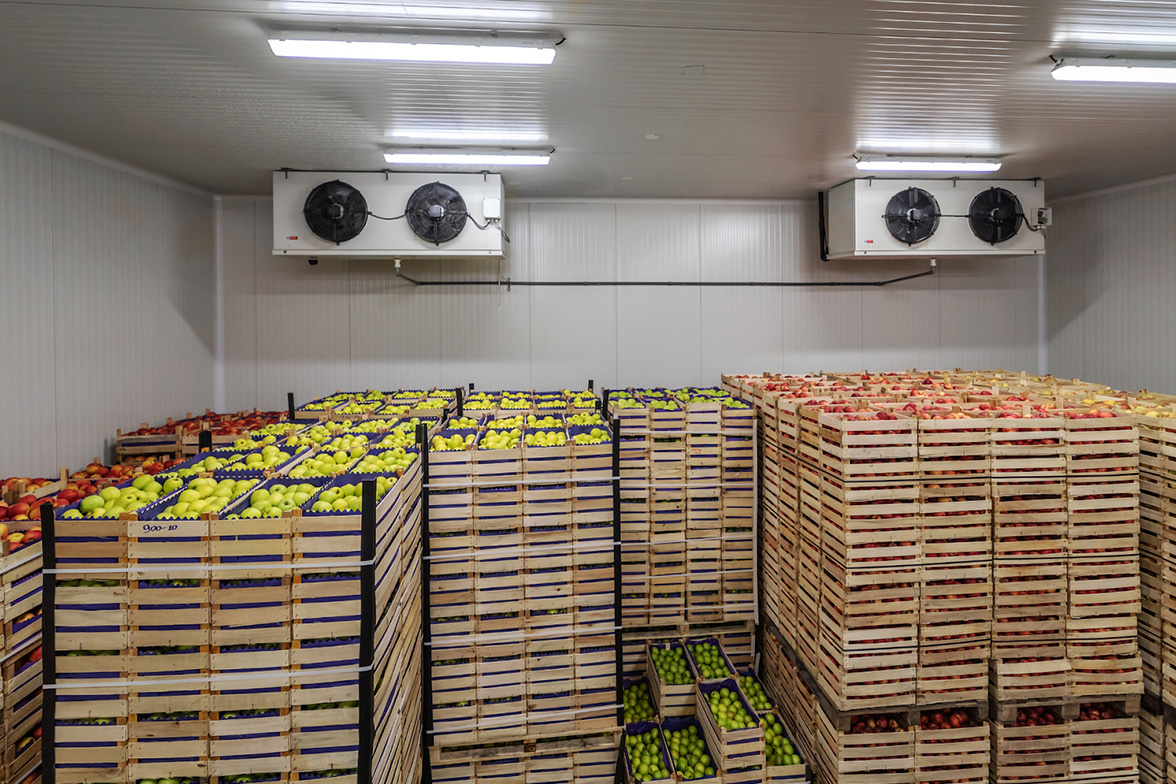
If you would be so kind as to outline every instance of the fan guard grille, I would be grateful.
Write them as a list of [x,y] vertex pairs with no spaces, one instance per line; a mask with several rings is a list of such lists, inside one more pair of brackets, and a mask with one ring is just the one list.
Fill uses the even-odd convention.
[[359,235],[366,225],[368,214],[368,205],[361,192],[345,182],[334,180],[318,185],[309,193],[303,207],[303,214],[308,226],[315,235],[323,239],[338,244],[352,239]]
[[884,217],[889,231],[894,238],[908,245],[914,245],[929,239],[938,228],[941,215],[937,200],[927,191],[914,186],[894,194],[888,203]]
[[416,235],[429,242],[438,245],[456,238],[465,227],[468,213],[464,200],[455,189],[441,182],[433,182],[417,188],[408,199],[405,212],[408,223]]
[[994,187],[977,194],[971,203],[968,215],[969,224],[976,237],[983,241],[993,245],[1012,239],[1018,233],[1023,215],[1022,207],[1016,195],[1004,188]]

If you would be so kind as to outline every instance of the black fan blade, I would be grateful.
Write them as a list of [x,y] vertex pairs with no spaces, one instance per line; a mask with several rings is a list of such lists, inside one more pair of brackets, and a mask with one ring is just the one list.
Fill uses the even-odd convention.
[[315,187],[308,195],[303,208],[304,217],[309,227],[316,236],[338,244],[353,239],[360,234],[366,225],[368,214],[368,206],[361,192],[345,182],[334,180]]
[[460,194],[453,188],[441,182],[433,182],[416,189],[409,198],[405,211],[407,220],[414,233],[423,239],[436,245],[449,241],[457,237],[464,228],[467,218],[466,204]]
[[890,234],[899,241],[912,246],[928,239],[937,231],[941,215],[937,201],[929,192],[920,188],[912,187],[894,194],[888,203],[884,217]]
[[1023,217],[1022,207],[1016,195],[1005,189],[994,187],[977,194],[970,206],[968,216],[969,224],[976,237],[983,241],[993,245],[1012,239],[1018,233]]

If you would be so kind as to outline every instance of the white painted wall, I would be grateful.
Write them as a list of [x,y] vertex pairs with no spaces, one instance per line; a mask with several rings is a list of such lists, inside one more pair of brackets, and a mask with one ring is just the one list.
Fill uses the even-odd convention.
[[[317,267],[271,254],[271,203],[266,199],[226,199],[219,201],[224,302],[224,405],[229,408],[284,406],[287,390],[302,400],[336,389],[475,383],[481,388],[582,386],[589,377],[602,386],[715,384],[721,371],[801,370],[962,366],[1038,369],[1038,260],[943,260],[940,274],[886,288],[476,288],[416,288],[396,278],[390,261],[321,261]],[[508,200],[506,226],[512,240],[507,262],[404,262],[407,274],[427,279],[473,280],[497,277],[554,280],[870,280],[921,271],[923,262],[818,261],[816,203],[556,200],[527,202]]]
[[1129,390],[1145,388],[1176,394],[1176,308],[1173,304],[1176,280],[1176,179],[1170,179],[1089,194],[1055,205],[1046,272],[1049,371],[1061,377],[1076,377]]
[[15,130],[0,127],[0,334],[5,366],[0,378],[0,476],[52,475],[60,466],[74,471],[112,446],[116,428],[136,428],[141,421],[163,422],[168,416],[209,407],[213,400],[215,277],[212,199]]

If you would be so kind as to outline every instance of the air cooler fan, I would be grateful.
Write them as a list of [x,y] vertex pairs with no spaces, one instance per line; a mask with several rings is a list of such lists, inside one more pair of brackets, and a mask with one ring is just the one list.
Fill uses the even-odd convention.
[[440,182],[434,182],[417,188],[409,197],[405,210],[405,215],[410,226],[417,236],[436,245],[449,241],[457,237],[465,226],[468,215],[464,200],[456,190],[449,186]]
[[334,180],[319,185],[310,192],[304,204],[303,211],[306,222],[314,234],[323,239],[338,244],[353,239],[361,233],[366,224],[368,216],[368,205],[360,191],[345,182]]
[[914,245],[930,238],[937,230],[941,215],[937,201],[929,192],[917,187],[910,187],[895,194],[888,203],[884,217],[889,231],[894,238],[908,245]]
[[1014,237],[1018,232],[1023,215],[1022,207],[1016,195],[1003,188],[993,187],[978,194],[971,203],[968,214],[969,224],[976,237],[983,241],[993,245],[1006,241]]

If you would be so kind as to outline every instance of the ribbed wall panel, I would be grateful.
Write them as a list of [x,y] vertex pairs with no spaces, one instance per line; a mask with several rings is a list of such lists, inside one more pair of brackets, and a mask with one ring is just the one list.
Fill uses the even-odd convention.
[[111,445],[116,427],[135,428],[140,421],[161,422],[169,416],[202,410],[213,403],[215,275],[212,201],[53,150],[53,250],[56,350],[57,464],[76,469]]
[[0,478],[12,475],[46,474],[59,465],[56,456],[55,326],[54,319],[52,235],[54,216],[51,188],[51,156],[48,149],[26,140],[0,133],[0,336],[0,351],[3,355],[4,371],[0,376]]
[[107,458],[117,428],[135,428],[142,421],[162,422],[166,417],[212,406],[215,308],[213,200],[161,184],[0,131],[0,273],[0,317],[6,368],[0,387],[0,476],[51,475],[63,466],[75,471],[93,456]]
[[1067,201],[1056,208],[1047,268],[1049,365],[1052,372],[1068,377],[1077,376],[1121,388],[1176,392],[1176,318],[1171,296],[1176,289],[1176,270],[1172,249],[1176,244],[1176,224],[1172,219],[1176,206],[1176,180]]
[[[273,258],[263,241],[256,254],[259,301],[284,290],[283,300],[314,311],[297,326],[285,322],[294,316],[270,304],[257,309],[258,398],[281,403],[286,389],[276,378],[310,395],[351,383],[354,388],[476,383],[479,388],[581,386],[591,377],[599,387],[620,385],[716,383],[721,371],[803,370],[977,364],[1035,370],[1037,353],[1037,276],[1033,259],[940,262],[941,275],[885,288],[729,288],[679,289],[547,287],[415,287],[396,276],[391,261],[350,261],[350,303],[339,300],[341,268]],[[509,200],[505,226],[512,240],[507,261],[405,261],[404,272],[426,280],[642,280],[790,280],[857,281],[920,271],[923,262],[819,261],[815,204],[797,202],[594,202]],[[265,343],[289,331],[287,366],[265,370]],[[257,202],[257,233],[269,237],[271,203]],[[252,382],[246,376],[243,389],[225,391],[229,400],[246,399]],[[345,349],[327,356],[326,347],[348,346],[352,355],[348,372]],[[241,338],[226,330],[226,355],[233,355],[233,341]],[[280,280],[265,281],[266,269],[276,269]],[[248,307],[244,296],[226,309]]]
[[268,254],[272,241],[270,235],[257,236],[257,213],[262,211],[266,215],[265,224],[269,223],[268,204],[259,205],[251,200],[219,201],[221,256],[221,292],[224,313],[222,327],[225,335],[223,365],[225,384],[225,409],[236,411],[253,407],[257,400],[258,367],[257,358],[256,265],[256,260],[263,244]]

